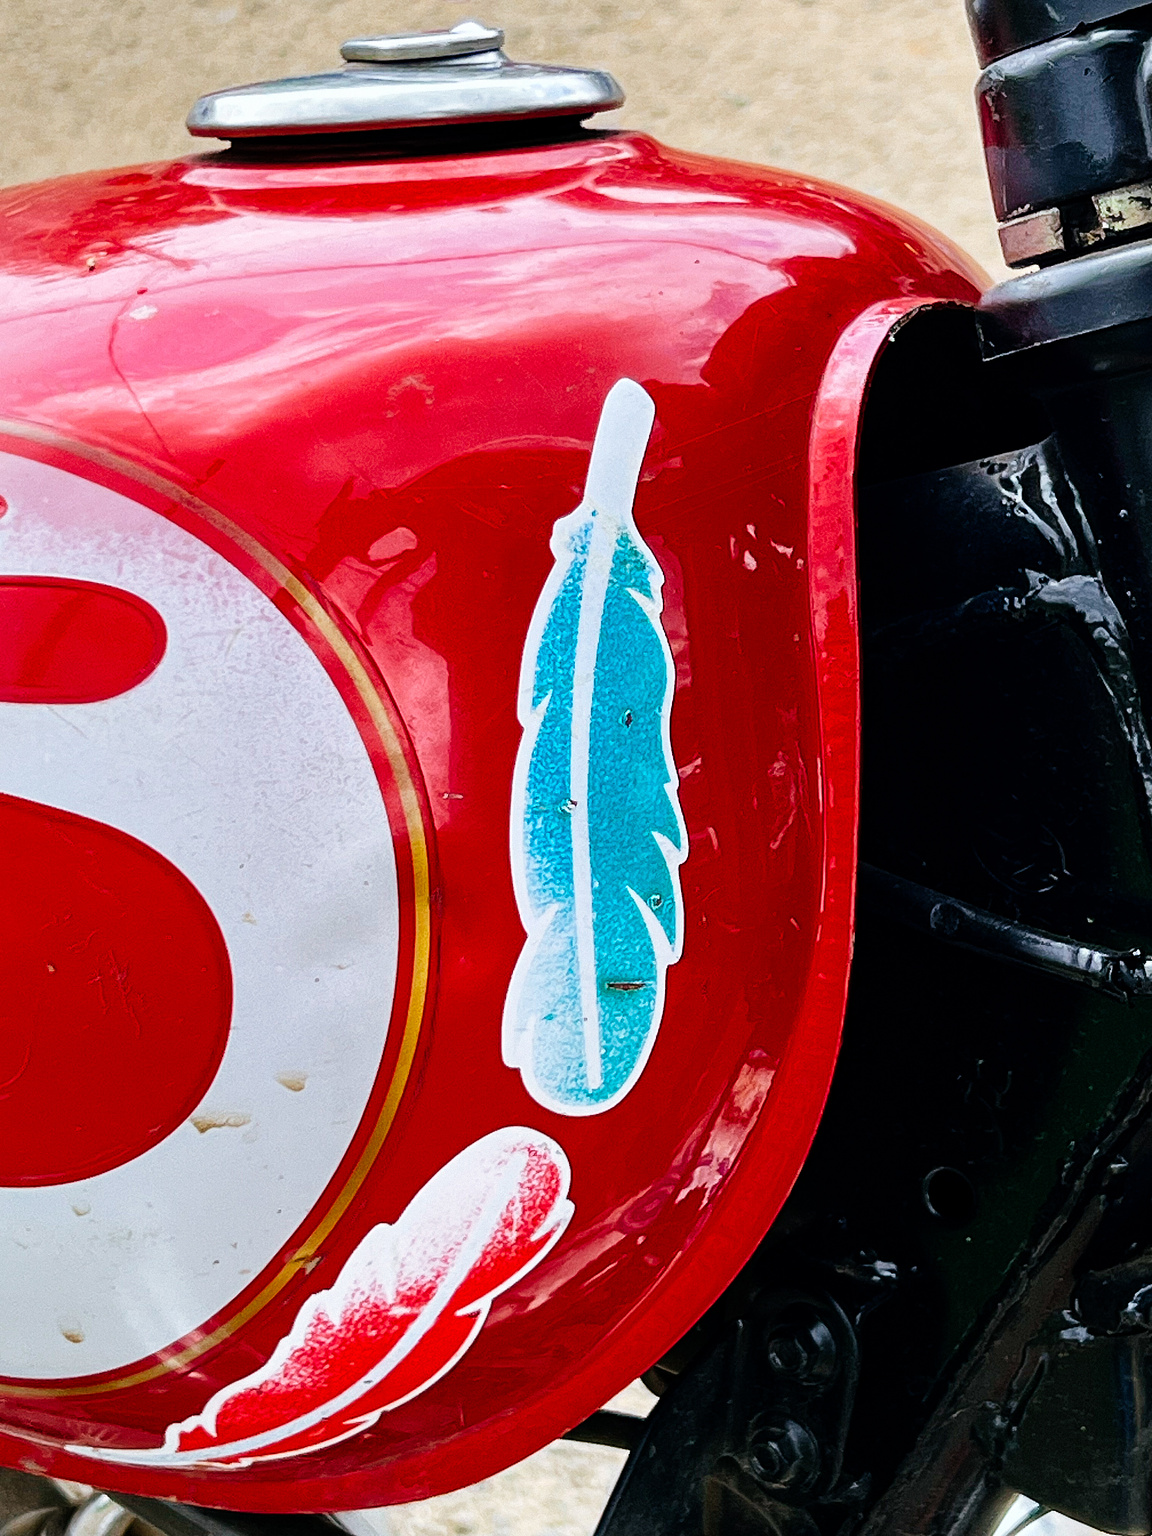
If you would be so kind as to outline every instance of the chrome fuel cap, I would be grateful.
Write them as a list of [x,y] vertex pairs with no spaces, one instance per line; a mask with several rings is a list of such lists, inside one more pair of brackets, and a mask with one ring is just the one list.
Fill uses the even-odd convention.
[[351,39],[341,46],[340,53],[347,62],[390,63],[458,58],[502,49],[505,32],[474,20],[466,20],[450,30],[415,32]]
[[227,139],[430,126],[459,123],[566,116],[583,117],[622,106],[624,95],[614,78],[607,72],[513,62],[502,52],[503,31],[467,20],[450,30],[355,38],[343,44],[344,69],[235,87],[200,97],[186,119],[192,135]]

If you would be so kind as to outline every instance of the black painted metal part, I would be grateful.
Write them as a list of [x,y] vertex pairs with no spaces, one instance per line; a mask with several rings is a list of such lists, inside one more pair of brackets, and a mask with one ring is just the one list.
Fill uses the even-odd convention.
[[715,1313],[696,1357],[678,1374],[653,1412],[606,1510],[598,1531],[619,1536],[737,1536],[771,1530],[809,1536],[838,1529],[859,1509],[868,1487],[843,1477],[843,1457],[859,1376],[856,1331],[849,1317],[809,1270],[810,1285],[762,1291],[753,1284]]
[[[600,1536],[863,1532],[868,1536],[985,1536],[1016,1492],[1103,1530],[1150,1536],[1152,1515],[1152,735],[1152,248],[1134,238],[1003,284],[973,313],[939,308],[911,318],[892,341],[873,382],[861,442],[860,571],[864,650],[864,780],[858,941],[843,1052],[826,1115],[798,1186],[757,1257],[688,1356],[667,1365],[663,1395],[602,1524]],[[756,1298],[781,1279],[834,1299],[854,1330],[858,1374],[845,1433],[802,1416],[754,1348]],[[1111,16],[1063,16],[1069,31],[1024,40],[1074,53]],[[832,1457],[838,1474],[831,1489],[812,1479]],[[870,1273],[873,1290],[848,1295]]]
[[[864,780],[858,942],[841,1064],[814,1148],[787,1206],[742,1279],[661,1379],[664,1394],[601,1526],[600,1536],[831,1535],[986,1536],[1016,1491],[1107,1531],[1152,1532],[1143,1314],[1114,1323],[1133,1259],[1152,1250],[1152,969],[1152,804],[1144,626],[1121,577],[1131,572],[1107,539],[1115,519],[1048,401],[1058,377],[1049,364],[1026,378],[1013,358],[986,358],[986,340],[972,312],[940,309],[907,321],[880,363],[865,417],[860,490],[861,609],[864,634]],[[759,1300],[780,1284],[835,1301],[855,1337],[854,1405],[842,1431],[788,1399],[756,1339]],[[812,1483],[813,1467],[835,1464],[835,1483]]]
[[1085,30],[1119,14],[1115,0],[966,0],[968,17],[978,58],[982,67],[1004,56],[1039,44]]
[[996,215],[1001,219],[1140,181],[1152,172],[1152,153],[1142,113],[1142,67],[1149,34],[1136,29],[1103,26],[1081,34],[1059,38],[1016,52],[988,66],[981,77],[978,92],[988,169]]
[[1119,5],[1112,0],[969,0],[969,18],[983,71],[976,89],[991,191],[1005,258],[1009,265],[1041,264],[1146,237],[1152,228],[1152,7]]

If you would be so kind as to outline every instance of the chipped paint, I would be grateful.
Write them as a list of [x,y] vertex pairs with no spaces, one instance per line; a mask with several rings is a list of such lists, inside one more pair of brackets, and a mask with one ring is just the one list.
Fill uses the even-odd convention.
[[250,1124],[252,1118],[250,1114],[234,1111],[206,1111],[191,1117],[191,1123],[199,1133],[204,1134],[212,1129],[241,1128]]

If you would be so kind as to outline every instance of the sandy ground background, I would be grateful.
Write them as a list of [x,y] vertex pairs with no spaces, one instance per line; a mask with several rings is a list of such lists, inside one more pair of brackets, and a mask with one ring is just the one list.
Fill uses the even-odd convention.
[[[503,1473],[471,1488],[417,1504],[364,1513],[380,1536],[591,1536],[627,1456],[622,1452],[570,1442],[557,1442]],[[625,1412],[646,1414],[657,1400],[638,1382],[611,1401],[611,1406]],[[1060,1531],[1051,1536],[1071,1536]]]
[[[451,24],[473,13],[505,27],[513,57],[606,67],[629,93],[624,111],[599,120],[640,128],[673,145],[817,174],[903,205],[962,244],[996,276],[1002,276],[971,95],[976,71],[960,0],[496,0],[93,0],[1,0],[0,21],[4,108],[0,184],[178,155],[190,146],[182,124],[192,100],[201,92],[251,80],[334,67],[340,41],[356,34]],[[474,1489],[377,1517],[377,1527],[393,1536],[588,1536],[624,1459],[621,1453],[562,1443]],[[644,1412],[652,1400],[639,1385],[622,1394],[621,1406]]]
[[355,34],[451,24],[473,13],[505,27],[513,57],[609,68],[629,93],[623,112],[599,119],[641,128],[676,146],[816,173],[903,205],[948,234],[999,275],[998,255],[971,96],[976,70],[960,0],[528,0],[100,0],[2,0],[0,18],[4,108],[0,182],[8,184],[80,170],[176,155],[187,147],[183,119],[192,100],[204,91],[258,79],[334,66],[340,41]]

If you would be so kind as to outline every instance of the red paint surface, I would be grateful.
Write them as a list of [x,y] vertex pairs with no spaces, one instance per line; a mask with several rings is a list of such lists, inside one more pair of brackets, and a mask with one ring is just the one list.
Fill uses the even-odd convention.
[[209,907],[190,882],[161,855],[125,833],[71,813],[0,794],[0,846],[4,853],[0,890],[0,1185],[52,1185],[91,1176],[142,1154],[166,1136],[193,1111],[215,1074],[227,1041],[231,1009],[231,972],[223,937]]
[[154,608],[132,593],[62,578],[0,576],[0,703],[59,704],[85,703],[110,698],[136,687],[155,669],[164,653],[166,638],[164,623]]
[[[615,134],[573,145],[421,161],[246,165],[208,157],[0,194],[0,412],[16,425],[1,446],[80,470],[166,511],[192,493],[239,525],[311,588],[377,671],[405,723],[436,835],[437,974],[418,1059],[393,1132],[316,1263],[266,1303],[254,1277],[251,1316],[229,1336],[169,1371],[142,1360],[136,1382],[0,1387],[6,1461],[112,1487],[248,1509],[356,1508],[440,1492],[498,1471],[583,1418],[672,1345],[735,1275],[781,1206],[810,1146],[836,1057],[850,950],[858,721],[851,482],[858,410],[872,362],[897,311],[935,299],[972,301],[980,275],[943,241],[887,209],[804,179],[665,151],[639,135]],[[517,742],[516,681],[528,621],[549,567],[552,524],[577,504],[602,399],[621,375],[642,382],[658,412],[636,502],[637,526],[664,569],[664,621],[678,669],[671,729],[691,850],[681,872],[687,913],[683,959],[669,971],[664,1023],[644,1076],[616,1110],[575,1121],[543,1112],[500,1060],[500,1014],[522,937],[508,871],[508,800]],[[557,1139],[569,1156],[576,1214],[557,1248],[500,1298],[468,1354],[434,1386],[355,1437],[300,1459],[218,1472],[102,1468],[58,1448],[75,1440],[125,1447],[147,1443],[268,1358],[310,1294],[328,1287],[372,1224],[390,1220],[463,1147],[502,1125],[529,1125]]]

